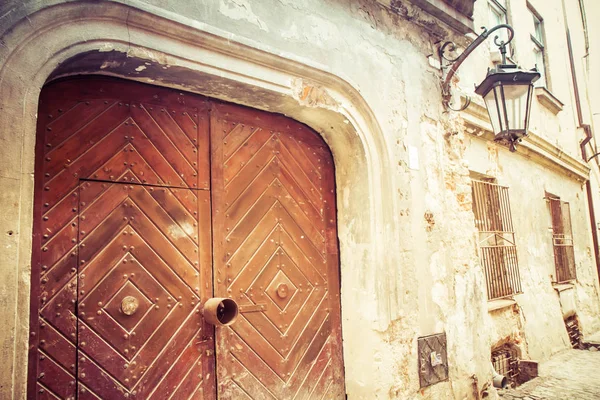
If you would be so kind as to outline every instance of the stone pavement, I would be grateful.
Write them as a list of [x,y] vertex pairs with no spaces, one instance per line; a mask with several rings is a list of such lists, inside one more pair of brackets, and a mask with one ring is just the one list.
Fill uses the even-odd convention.
[[539,365],[539,377],[523,384],[515,389],[500,391],[500,398],[504,400],[591,400],[600,400],[600,351],[578,350],[566,350],[555,355],[549,360]]

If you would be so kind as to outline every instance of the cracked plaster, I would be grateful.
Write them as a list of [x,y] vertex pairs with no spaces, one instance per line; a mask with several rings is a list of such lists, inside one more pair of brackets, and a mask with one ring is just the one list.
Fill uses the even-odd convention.
[[[82,8],[50,1],[8,2],[0,10],[0,61],[0,94],[26,100],[18,107],[2,102],[6,115],[23,116],[26,122],[15,132],[23,141],[0,135],[3,154],[19,154],[19,158],[0,164],[1,186],[9,188],[0,199],[6,210],[6,222],[17,235],[0,241],[7,254],[0,264],[2,317],[8,321],[0,353],[10,366],[0,371],[0,395],[24,399],[24,372],[14,366],[23,364],[27,325],[29,239],[21,237],[20,232],[30,233],[31,215],[33,140],[37,94],[45,80],[67,75],[99,72],[181,89],[288,115],[314,127],[331,146],[336,164],[342,270],[342,319],[347,391],[351,399],[399,398],[471,399],[473,374],[483,383],[489,380],[489,348],[506,337],[521,341],[525,335],[529,355],[543,358],[565,346],[566,335],[560,326],[560,304],[547,279],[537,272],[550,262],[546,245],[532,244],[546,251],[528,251],[529,244],[522,246],[524,293],[519,314],[510,309],[487,314],[484,276],[476,254],[469,171],[476,170],[512,182],[520,182],[517,172],[531,168],[525,158],[514,158],[466,132],[460,115],[442,113],[437,69],[430,66],[427,57],[435,53],[434,42],[453,33],[405,1],[395,1],[385,6],[364,1],[255,2],[248,0],[209,1],[201,3],[127,0]],[[418,387],[416,337],[441,332],[447,331],[450,380],[423,390]],[[596,280],[583,235],[576,253],[585,276],[575,290],[585,330],[593,329],[598,299]],[[48,41],[31,54],[26,52],[31,43],[19,43],[15,38],[28,36],[53,7],[70,9],[72,21],[65,21],[64,37],[47,35]],[[536,186],[568,184],[573,194],[582,193],[580,183],[537,166],[528,182]],[[532,197],[527,206],[537,211],[530,216],[517,209],[515,217],[526,231],[545,217]],[[170,39],[155,31],[135,29],[149,21],[162,23]],[[408,145],[417,149],[421,168],[408,169]],[[194,30],[206,33],[201,40],[222,39],[221,48],[208,48],[194,36]],[[6,69],[7,56],[15,54],[20,65],[29,65],[20,73]],[[584,208],[580,205],[574,209],[582,221],[573,228],[586,233]],[[32,85],[25,89],[17,81],[31,71]],[[532,188],[526,185],[510,195],[520,199]],[[46,57],[48,64],[32,70],[38,59]],[[462,76],[477,75],[468,64]],[[107,16],[103,25],[92,21],[99,15]],[[501,168],[517,162],[519,169]],[[90,20],[78,26],[78,18]],[[547,329],[546,337],[534,337]]]

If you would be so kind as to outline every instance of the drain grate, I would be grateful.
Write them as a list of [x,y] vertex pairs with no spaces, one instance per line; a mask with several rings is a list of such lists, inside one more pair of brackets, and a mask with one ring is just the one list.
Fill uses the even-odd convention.
[[582,335],[577,316],[573,315],[574,316],[569,317],[564,320],[567,331],[572,347],[578,349],[583,348],[582,341]]
[[492,364],[497,373],[506,377],[510,386],[514,388],[517,384],[517,379],[519,372],[519,359],[517,350],[512,346],[507,344],[492,350],[491,359]]

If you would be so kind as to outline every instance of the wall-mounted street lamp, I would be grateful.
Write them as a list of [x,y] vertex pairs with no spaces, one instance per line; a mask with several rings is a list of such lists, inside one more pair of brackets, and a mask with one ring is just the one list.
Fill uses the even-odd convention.
[[507,29],[509,35],[506,43],[502,40],[498,42],[499,36],[495,37],[494,42],[499,47],[502,57],[502,63],[492,69],[488,69],[487,77],[474,91],[484,99],[495,136],[495,141],[507,144],[512,152],[516,150],[516,142],[527,135],[533,92],[533,83],[541,77],[536,68],[529,71],[523,70],[513,64],[507,64],[506,53],[506,46],[513,40],[514,30],[510,25],[500,24],[489,30],[485,29],[465,50],[461,55],[453,59],[446,57],[446,51],[453,51],[457,48],[453,42],[445,42],[439,49],[439,56],[452,64],[442,84],[443,105],[448,110],[461,111],[467,108],[471,102],[468,97],[466,103],[461,109],[454,109],[450,106],[451,94],[451,81],[458,68],[471,53],[477,47],[493,32],[502,28]]

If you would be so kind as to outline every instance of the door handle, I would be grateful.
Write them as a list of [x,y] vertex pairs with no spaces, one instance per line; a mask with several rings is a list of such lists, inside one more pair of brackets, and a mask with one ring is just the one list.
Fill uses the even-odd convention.
[[233,324],[236,320],[239,314],[239,308],[237,303],[235,300],[228,298],[210,298],[204,303],[203,310],[203,315],[206,322],[216,326],[227,326]]
[[267,307],[267,304],[251,304],[249,305],[240,305],[239,308],[239,312],[242,313],[262,312],[266,311]]

